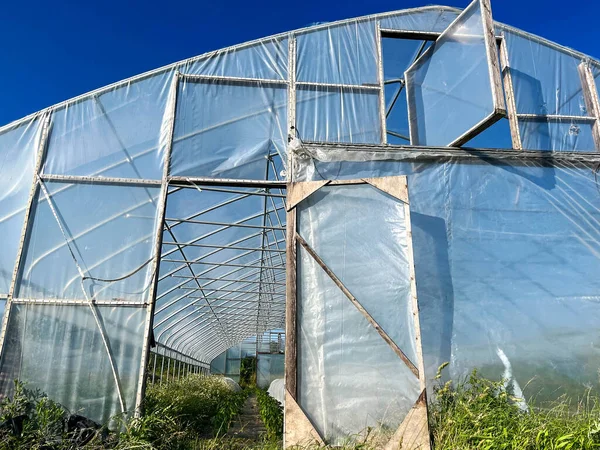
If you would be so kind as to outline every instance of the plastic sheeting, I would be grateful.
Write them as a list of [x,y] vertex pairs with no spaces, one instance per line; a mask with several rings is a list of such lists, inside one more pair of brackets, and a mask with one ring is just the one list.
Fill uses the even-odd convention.
[[287,86],[283,84],[257,84],[248,85],[236,83],[200,82],[183,80],[180,84],[176,113],[171,172],[174,175],[197,176],[218,178],[265,179],[265,158],[272,154],[279,154],[284,161],[286,157],[285,146],[287,132]]
[[[590,115],[585,103],[581,80],[577,67],[587,58],[575,55],[566,49],[562,51],[548,43],[534,42],[529,38],[507,29],[504,34],[509,60],[517,113],[541,116],[537,118],[519,117],[519,126],[523,148],[535,150],[568,151],[594,151],[595,147],[591,130],[591,121],[577,120],[577,117],[586,117]],[[575,116],[568,118],[543,119],[548,115]]]
[[[297,37],[297,81],[356,85],[378,84],[377,53],[377,47],[375,33],[376,21],[371,20],[331,26],[313,32],[302,34]],[[321,54],[319,58],[314,57]]]
[[284,365],[285,355],[281,354],[269,354],[259,353],[257,356],[257,375],[256,382],[258,387],[262,389],[267,389],[274,380],[283,378],[284,374]]
[[241,345],[238,344],[228,349],[212,360],[210,364],[211,373],[216,374],[223,375],[233,380],[237,383],[239,383],[240,379],[241,359],[242,361]]
[[27,203],[31,189],[35,164],[35,159],[41,126],[39,120],[34,119],[26,122],[22,125],[0,133],[0,195],[0,234],[2,238],[2,250],[0,254],[0,294],[7,295],[9,291],[23,225]]
[[143,179],[161,179],[164,159],[164,149],[161,145],[161,127],[168,97],[168,86],[173,74],[168,72],[163,74],[138,81],[76,103],[67,105],[52,114],[52,130],[50,134],[46,160],[42,171],[47,174],[74,175],[113,177]]
[[[596,370],[600,364],[600,351],[595,332],[600,314],[600,284],[594,275],[600,268],[600,192],[594,164],[584,165],[567,162],[541,165],[534,160],[509,162],[491,158],[441,157],[439,162],[392,161],[401,156],[388,153],[379,161],[318,163],[314,177],[351,178],[408,173],[415,265],[426,373],[430,381],[441,363],[450,362],[448,375],[454,379],[466,376],[473,368],[478,368],[483,375],[498,379],[507,378],[520,386],[528,399],[543,401],[566,393],[572,397],[580,396],[589,388],[600,389]],[[329,159],[343,159],[351,153],[329,151]],[[350,154],[360,160],[360,151]]]
[[[350,435],[364,431],[369,426],[396,429],[419,395],[419,381],[385,341],[304,249],[300,247],[298,258],[298,396],[300,405],[325,439],[334,444],[340,444]],[[414,364],[417,364],[411,300],[404,203],[368,185],[323,187],[298,205],[298,232],[308,243]]]
[[352,88],[320,87],[304,87],[297,91],[297,133],[301,140],[322,142],[370,143],[379,144],[382,140],[379,106],[379,94],[377,90],[364,90]]
[[411,126],[411,144],[416,145],[449,145],[472,128],[494,113],[495,108],[488,66],[487,47],[484,37],[486,31],[482,18],[481,2],[475,1],[467,8],[456,21],[452,23],[428,50],[405,73],[409,115]]
[[[6,349],[0,367],[4,377],[11,382],[3,384],[3,394],[12,392],[12,380],[19,379],[26,382],[29,389],[39,389],[53,399],[66,407],[71,413],[83,415],[103,424],[121,412],[116,387],[108,357],[97,326],[89,307],[85,305],[68,306],[13,304],[6,339]],[[135,409],[135,399],[140,368],[142,339],[146,313],[145,309],[134,307],[101,307],[96,307],[102,318],[103,332],[108,336],[111,354],[117,369],[126,410],[130,413]]]
[[[98,300],[114,300],[144,302],[148,300],[149,289],[153,275],[151,262],[156,218],[156,206],[157,188],[150,188],[45,182],[46,196],[44,190],[39,190],[23,267],[17,287],[17,296],[21,298],[47,299]],[[82,279],[80,268],[87,279]]]

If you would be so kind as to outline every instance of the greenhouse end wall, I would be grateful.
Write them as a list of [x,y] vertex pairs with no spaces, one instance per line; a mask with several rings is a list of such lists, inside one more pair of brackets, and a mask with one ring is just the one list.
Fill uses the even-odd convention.
[[[175,359],[187,359],[204,367],[237,343],[268,330],[282,329],[292,307],[285,277],[291,257],[285,243],[290,185],[308,181],[408,176],[417,297],[420,305],[425,375],[430,379],[442,362],[450,362],[446,376],[459,379],[476,367],[492,378],[506,377],[527,396],[536,387],[542,400],[561,391],[576,396],[587,386],[597,387],[600,361],[595,334],[598,320],[599,206],[597,172],[600,143],[599,61],[503,24],[492,23],[487,0],[477,0],[466,18],[453,8],[431,6],[313,26],[191,58],[70,100],[0,128],[0,308],[4,309],[0,350],[1,390],[10,396],[15,377],[43,390],[70,409],[102,422],[118,413],[138,414],[148,376],[144,371],[154,342]],[[286,340],[286,372],[296,352],[295,338]],[[301,404],[302,376],[297,391],[286,373],[288,393]],[[458,57],[471,69],[467,84],[453,62]],[[324,352],[320,361],[335,373],[335,353]],[[331,206],[341,212],[328,221],[342,220],[349,198]],[[457,23],[473,27],[468,37],[456,32]],[[392,244],[379,253],[397,262]],[[308,231],[316,222],[300,223]],[[444,120],[443,129],[431,123]],[[299,351],[299,367],[306,354]]]

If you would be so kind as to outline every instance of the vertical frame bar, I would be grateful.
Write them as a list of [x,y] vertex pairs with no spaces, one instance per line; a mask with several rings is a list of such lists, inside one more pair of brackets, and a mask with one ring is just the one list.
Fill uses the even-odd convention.
[[[426,386],[426,382],[424,362],[422,347],[420,323],[419,306],[417,294],[415,266],[414,264],[413,241],[411,219],[410,204],[404,202],[405,224],[407,235],[407,258],[409,266],[411,300],[415,333],[415,338],[417,362],[417,366],[419,373],[420,390],[425,392]],[[407,177],[403,177],[406,191],[408,193]]]
[[297,397],[297,319],[296,276],[296,255],[297,245],[295,240],[296,228],[296,208],[294,208],[287,213],[286,258],[286,337],[285,360],[285,388],[295,401]]
[[296,39],[295,35],[291,34],[288,40],[288,122],[289,132],[288,136],[287,163],[286,177],[288,182],[292,182],[294,177],[293,159],[289,144],[296,138]]
[[382,43],[381,29],[379,20],[377,20],[375,26],[376,40],[377,58],[378,78],[380,90],[379,100],[380,98],[380,112],[381,130],[382,136],[381,141],[383,145],[387,144],[387,120],[386,115],[385,94],[384,71],[383,66]]
[[[285,367],[284,381],[285,389],[294,400],[297,398],[297,344],[296,339],[297,335],[296,308],[296,244],[295,240],[296,228],[296,209],[292,208],[286,214],[286,315],[285,324],[286,330]],[[290,83],[289,119],[295,133],[296,107],[296,40],[295,36],[290,39],[289,61]],[[288,161],[289,173],[287,178],[286,201],[286,206],[290,205],[290,187],[294,181],[294,155],[288,146]],[[284,431],[286,427],[284,419]]]
[[146,380],[145,372],[149,355],[149,349],[152,330],[153,317],[156,300],[156,292],[158,284],[163,233],[164,220],[165,216],[168,188],[168,181],[176,111],[177,103],[177,94],[180,75],[179,71],[175,71],[171,85],[167,106],[165,112],[166,122],[163,121],[161,133],[166,133],[166,139],[164,153],[164,162],[161,189],[161,195],[157,209],[157,219],[154,250],[153,257],[153,267],[152,271],[154,279],[149,294],[149,302],[147,309],[143,344],[140,367],[140,374],[138,385],[135,408],[135,416],[139,417],[144,396]]
[[519,127],[514,92],[507,47],[506,40],[503,35],[500,45],[500,56],[502,68],[502,74],[505,94],[506,96],[506,106],[510,129],[513,149],[518,150],[522,150],[522,144]]
[[598,93],[596,83],[588,61],[584,61],[577,67],[580,75],[584,97],[585,104],[588,111],[588,115],[595,118],[592,127],[592,132],[595,145],[596,151],[600,151],[600,125],[599,121],[600,115],[600,103],[598,99]]
[[157,360],[157,356],[159,356],[155,353],[152,355],[154,356],[154,360],[152,374],[152,382],[154,385],[155,379],[156,370]]
[[498,55],[495,35],[495,31],[491,8],[490,0],[479,0],[486,47],[490,80],[494,104],[494,114],[506,115],[506,109],[504,105],[504,98],[500,76],[500,70],[498,66]]
[[3,356],[4,346],[9,319],[12,307],[12,301],[16,287],[18,277],[24,262],[23,257],[24,249],[27,244],[32,223],[32,218],[33,204],[36,198],[39,187],[38,179],[45,160],[48,144],[48,139],[50,134],[52,110],[48,110],[41,118],[41,128],[39,132],[38,145],[32,183],[28,200],[17,253],[16,260],[6,301],[4,315],[2,320],[0,336],[0,362]]

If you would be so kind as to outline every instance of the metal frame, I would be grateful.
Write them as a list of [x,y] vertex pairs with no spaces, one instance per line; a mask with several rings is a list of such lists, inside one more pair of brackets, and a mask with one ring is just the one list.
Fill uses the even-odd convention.
[[170,90],[167,117],[167,122],[162,126],[166,126],[168,139],[165,146],[165,153],[163,171],[163,180],[161,190],[161,195],[157,210],[157,222],[156,226],[155,243],[153,254],[153,267],[152,271],[154,280],[149,295],[150,303],[147,308],[146,323],[145,323],[143,347],[142,347],[140,367],[141,367],[136,396],[135,412],[136,416],[140,415],[145,390],[146,378],[146,369],[148,364],[149,354],[149,349],[152,332],[153,315],[156,302],[156,293],[158,282],[158,275],[160,268],[160,264],[163,234],[163,225],[166,212],[166,205],[168,189],[168,184],[166,180],[169,174],[170,168],[170,161],[174,132],[177,104],[179,78],[179,72],[175,72]]

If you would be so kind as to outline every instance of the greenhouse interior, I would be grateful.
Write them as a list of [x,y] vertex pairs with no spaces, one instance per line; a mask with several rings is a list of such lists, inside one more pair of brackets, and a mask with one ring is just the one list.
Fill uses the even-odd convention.
[[105,422],[117,414],[138,415],[147,384],[167,365],[185,373],[217,373],[236,378],[244,356],[256,355],[261,386],[285,377],[285,447],[310,439],[335,445],[369,427],[389,431],[389,445],[403,441],[403,448],[428,448],[427,403],[438,367],[447,362],[443,377],[457,380],[476,368],[490,378],[505,379],[516,395],[537,400],[599,388],[600,258],[600,141],[599,60],[494,20],[489,0],[476,0],[463,10],[442,6],[428,6],[315,25],[193,57],[65,101],[0,128],[0,234],[0,307],[3,311],[0,370],[1,395],[10,396],[17,378],[93,420]]

